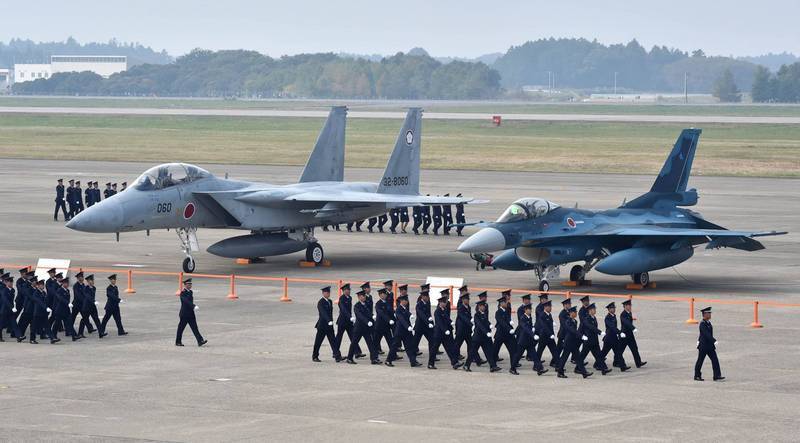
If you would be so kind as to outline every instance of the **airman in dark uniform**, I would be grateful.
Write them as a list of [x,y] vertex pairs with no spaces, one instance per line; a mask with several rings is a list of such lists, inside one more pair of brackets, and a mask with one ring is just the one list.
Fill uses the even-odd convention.
[[398,305],[395,312],[396,322],[394,328],[394,334],[391,347],[385,363],[388,366],[393,366],[392,362],[398,359],[397,353],[404,347],[410,363],[411,367],[417,367],[423,365],[416,360],[417,352],[413,342],[413,328],[411,324],[411,314],[408,307],[409,303],[407,294],[401,293],[397,298]]
[[[451,204],[442,205],[443,232],[445,236],[450,236],[451,225],[453,224],[452,209]],[[445,197],[449,197],[449,193],[444,195]]]
[[622,355],[626,347],[630,349],[633,356],[636,367],[639,368],[646,365],[647,361],[642,361],[638,350],[638,346],[635,339],[635,333],[638,332],[633,322],[631,300],[629,299],[622,302],[624,311],[620,315],[622,345],[620,353]]
[[358,345],[362,338],[365,340],[369,353],[371,364],[381,364],[372,339],[373,334],[372,329],[374,325],[371,312],[366,302],[366,294],[364,290],[357,292],[358,301],[353,308],[355,319],[353,338],[351,342],[347,357],[347,363],[352,364],[357,364],[353,359]]
[[[26,273],[23,285],[17,282],[17,297],[20,298],[20,291],[24,292],[23,299],[23,304],[22,313],[20,314],[18,324],[22,335],[25,335],[28,326],[32,325],[33,317],[35,309],[35,304],[33,298],[33,294],[36,289],[36,285],[35,272],[31,271]],[[35,341],[37,331],[32,327],[29,336]]]
[[460,353],[463,343],[467,343],[467,357],[472,353],[472,342],[471,338],[474,319],[473,318],[470,303],[470,295],[468,291],[460,292],[455,325],[455,349],[461,359]]
[[[540,359],[535,351],[536,341],[539,336],[534,333],[534,322],[532,316],[532,307],[530,303],[523,306],[523,314],[520,320],[516,335],[517,341],[516,350],[515,354],[511,357],[511,367],[508,371],[514,375],[518,375],[517,368],[522,357],[524,349],[533,350],[529,351],[529,360],[533,360],[533,369],[540,376],[548,371],[543,367]],[[533,354],[533,359],[530,358],[531,354]]]
[[79,180],[75,182],[74,196],[77,209],[76,213],[80,213],[85,209],[83,201],[83,192],[81,187],[81,183]]
[[15,305],[17,312],[17,316],[21,316],[24,312],[24,307],[25,299],[29,289],[31,288],[29,281],[28,272],[28,268],[26,267],[19,270],[19,276],[15,283],[16,291]]
[[580,325],[579,332],[584,345],[579,358],[583,363],[590,352],[595,360],[594,368],[601,371],[603,376],[612,371],[607,366],[605,362],[601,357],[599,338],[606,334],[599,329],[598,323],[596,317],[596,306],[592,302],[587,308],[587,315]]
[[433,215],[432,219],[433,223],[433,228],[432,230],[434,235],[438,235],[438,231],[442,225],[442,207],[439,205],[434,205],[432,209],[433,211]]
[[616,306],[614,302],[610,302],[606,307],[608,311],[604,321],[606,330],[603,339],[603,346],[601,352],[601,358],[604,362],[609,352],[613,351],[613,366],[620,368],[621,371],[624,372],[630,369],[626,364],[622,355],[620,333],[621,333],[617,325],[617,319],[615,314],[616,310]]
[[390,316],[387,299],[387,292],[385,288],[378,289],[379,300],[375,304],[375,325],[373,329],[374,333],[373,338],[376,348],[380,350],[381,348],[381,341],[386,340],[387,348],[391,348],[392,341],[390,331],[395,323],[393,316]]
[[[78,314],[83,312],[84,300],[84,289],[86,285],[84,282],[84,273],[81,271],[75,275],[77,281],[73,285],[73,298],[70,304],[71,314],[71,320],[73,324],[73,328],[78,315]],[[79,335],[82,335],[84,328],[84,323],[89,329],[89,333],[95,332],[92,326],[89,322],[89,318],[82,315],[80,324],[79,325]]]
[[408,207],[401,207],[403,208],[398,208],[398,215],[400,219],[400,228],[402,233],[407,233],[407,227],[409,222],[409,218]]
[[17,310],[14,304],[15,298],[14,279],[9,274],[5,273],[0,278],[3,282],[0,285],[0,342],[5,341],[2,336],[3,329],[10,328],[12,332],[12,337],[16,338],[19,343],[26,338],[20,331],[16,319]]
[[440,345],[444,347],[445,352],[448,356],[453,369],[459,369],[462,365],[458,359],[458,354],[455,349],[452,331],[452,323],[447,306],[450,297],[449,288],[441,291],[436,310],[434,314],[435,318],[434,330],[432,335],[433,339],[429,344],[429,350],[428,369],[437,369],[435,365],[436,355],[436,351]]
[[390,231],[393,235],[397,233],[397,227],[399,223],[399,209],[397,208],[392,208],[389,213],[389,214],[391,221],[390,227]]
[[127,188],[127,182],[122,182],[121,184],[121,188],[119,192],[122,192],[126,190]]
[[196,320],[195,311],[200,308],[193,302],[192,279],[188,278],[183,281],[184,287],[180,294],[180,300],[181,304],[179,314],[179,324],[177,330],[175,346],[184,346],[182,343],[182,338],[185,327],[189,325],[196,339],[199,347],[205,345],[208,341],[202,337],[199,331]]
[[326,336],[332,351],[336,362],[342,361],[341,354],[334,335],[333,318],[333,304],[330,298],[331,286],[321,288],[322,296],[317,304],[318,319],[315,325],[316,331],[312,354],[312,361],[316,362],[320,362],[319,355],[319,351],[323,340]]
[[[415,349],[419,349],[419,345],[423,336],[425,337],[429,347],[432,340],[432,336],[434,325],[429,294],[429,285],[425,284],[421,288],[420,294],[417,300],[415,308],[415,316],[414,339]],[[418,355],[420,354],[418,350]]]
[[[524,316],[526,307],[531,306],[531,294],[525,294],[521,297],[522,303],[517,309],[516,316],[517,324],[521,324]],[[526,340],[524,344],[531,346],[530,348],[524,348],[520,350],[521,355],[520,358],[524,355],[527,355],[527,361],[533,361],[535,354],[535,344],[531,341]],[[519,345],[519,341],[517,341],[517,345]],[[532,323],[536,320],[532,320]],[[520,331],[517,329],[517,333]]]
[[106,335],[104,326],[100,320],[98,314],[98,309],[99,303],[96,299],[96,288],[94,284],[94,276],[90,274],[91,279],[87,279],[87,285],[83,288],[83,292],[81,312],[82,320],[79,326],[78,334],[79,338],[84,338],[83,331],[85,327],[90,327],[90,318],[98,328],[98,338],[102,339]]
[[721,381],[725,379],[721,374],[720,366],[716,351],[716,347],[717,341],[713,334],[713,327],[710,321],[712,312],[710,306],[701,310],[703,320],[699,323],[699,337],[697,342],[698,356],[695,366],[694,373],[694,381],[704,381],[701,372],[706,355],[711,360],[713,372],[713,381]]
[[510,310],[508,304],[508,300],[504,294],[498,300],[498,308],[495,314],[495,337],[494,348],[496,361],[500,361],[498,358],[501,347],[505,345],[510,359],[516,353],[516,343],[514,339],[515,326],[510,318]]
[[[337,332],[335,338],[337,348],[341,349],[342,339],[345,331],[351,343],[353,342],[353,330],[355,318],[352,308],[351,288],[349,282],[340,287],[342,293],[338,301],[339,311],[339,315],[337,319]],[[360,347],[356,343],[355,357],[360,358],[365,356],[362,352]]]
[[471,372],[471,364],[475,363],[479,365],[486,362],[479,359],[478,348],[482,349],[484,354],[487,358],[490,365],[490,372],[496,372],[501,370],[494,358],[494,352],[492,340],[491,324],[489,320],[488,309],[488,305],[485,299],[487,293],[483,292],[479,294],[479,300],[476,304],[476,311],[473,318],[474,326],[472,337],[472,353],[468,355],[464,368],[465,371]]
[[71,320],[69,284],[69,278],[62,278],[60,281],[60,286],[54,296],[52,314],[55,319],[52,328],[52,335],[53,339],[57,339],[58,326],[63,324],[66,335],[71,336],[73,342],[81,338],[75,331]]
[[112,186],[112,196],[117,194],[117,183],[113,183]]
[[89,181],[88,183],[87,181],[87,187],[85,191],[84,192],[84,199],[86,207],[90,207],[95,203],[94,198],[93,182]]
[[66,189],[66,200],[68,208],[69,209],[67,219],[71,219],[77,212],[77,206],[75,198],[75,186],[74,188],[75,181],[71,179],[68,181],[69,185]]
[[109,182],[106,183],[106,188],[103,192],[104,199],[107,199],[113,195],[113,191],[111,187],[111,183]]
[[[583,296],[580,300],[581,306],[578,310],[578,320],[582,323],[584,319],[588,314],[588,310],[587,308],[591,303],[590,297],[588,296]],[[579,341],[579,354],[573,356],[573,359],[579,355],[582,350],[583,345],[583,341]],[[583,363],[585,365],[588,363],[584,360]]]
[[46,299],[45,284],[44,280],[39,280],[30,295],[29,299],[33,306],[33,314],[30,333],[30,344],[39,344],[36,340],[36,334],[42,334],[43,331],[46,337],[50,339],[52,345],[61,340],[56,338],[52,334],[52,332],[48,326],[48,316],[53,310],[47,306]]
[[[60,286],[59,282],[63,277],[61,273],[57,273],[55,268],[52,268],[47,271],[49,276],[46,282],[46,300],[48,308],[51,308],[51,310],[55,307],[54,304],[55,294],[58,290]],[[55,322],[55,316],[51,315],[48,320],[49,326],[47,327],[51,327]]]
[[539,360],[541,360],[545,346],[551,354],[550,367],[557,367],[560,356],[556,346],[554,326],[554,321],[551,314],[552,308],[551,301],[547,300],[536,307],[542,306],[541,312],[537,315],[534,326],[535,334],[538,338],[538,345],[536,351]]
[[63,183],[63,179],[58,179],[57,181],[55,202],[54,217],[54,221],[58,221],[58,214],[60,208],[65,220],[69,220],[69,218],[66,207],[65,202],[65,189]]
[[570,355],[576,356],[576,362],[575,373],[580,373],[585,379],[593,374],[586,371],[582,359],[578,358],[578,345],[581,341],[581,337],[578,331],[578,324],[575,319],[577,316],[577,309],[573,307],[568,308],[569,317],[563,322],[564,336],[563,344],[564,348],[557,370],[559,378],[567,378],[565,371],[566,364]]
[[382,214],[378,217],[378,219],[377,226],[380,233],[384,233],[384,225],[388,222],[388,218],[386,213]]
[[354,222],[349,222],[347,223],[346,224],[347,232],[352,232],[352,227],[353,229]]
[[[432,222],[431,217],[431,208],[429,205],[425,205],[421,208],[422,222],[423,223],[422,228],[423,234],[428,234],[428,230]],[[428,193],[427,196],[431,196]]]
[[[119,337],[129,334],[124,329],[121,320],[120,306],[121,300],[116,282],[116,273],[108,277],[109,281],[109,284],[106,289],[107,301],[104,307],[105,313],[100,328],[103,336],[107,335],[107,325],[109,320],[113,317],[116,325]],[[93,281],[91,286],[94,286]]]
[[419,235],[419,229],[422,227],[423,223],[422,207],[418,206],[414,206],[412,209],[412,216],[413,220],[412,231],[416,234],[414,235]]
[[368,225],[367,227],[369,232],[372,233],[373,233],[373,229],[377,223],[378,222],[378,218],[376,217],[370,217],[368,220]]
[[[456,216],[455,214],[456,223],[461,224],[466,223],[464,211],[464,203],[456,204]],[[460,224],[456,229],[458,236],[463,236],[462,232],[464,227]],[[460,192],[456,197],[463,197]]]

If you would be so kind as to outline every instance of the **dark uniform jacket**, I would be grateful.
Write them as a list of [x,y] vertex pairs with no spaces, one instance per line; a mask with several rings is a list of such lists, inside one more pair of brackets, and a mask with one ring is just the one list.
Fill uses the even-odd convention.
[[606,331],[606,335],[604,338],[604,342],[613,343],[611,344],[618,342],[620,330],[618,329],[616,316],[608,312],[604,320]]
[[339,299],[339,315],[337,319],[337,324],[340,328],[346,326],[351,323],[352,311],[352,297],[349,295],[343,295]]
[[525,304],[521,304],[517,309],[517,319],[519,324],[521,324],[522,318],[524,315]]
[[193,291],[184,288],[180,295],[180,299],[181,305],[179,313],[179,318],[186,319],[194,319],[195,317],[194,309],[195,305],[193,302]]
[[391,291],[387,291],[386,302],[387,306],[387,310],[389,314],[390,318],[394,317],[394,313],[395,309],[394,303],[395,297],[393,292]]
[[486,336],[491,333],[491,325],[489,320],[488,313],[481,313],[480,311],[476,311],[473,318],[475,323],[475,327],[473,333],[473,341],[479,341],[487,339],[491,341],[491,335]]
[[96,310],[95,302],[96,300],[96,287],[89,287],[88,285],[84,288],[83,295],[83,302],[80,308],[83,312],[91,312],[92,310]]
[[42,298],[42,303],[45,303],[44,292],[40,293],[39,294],[38,289],[27,283],[26,292],[23,302],[24,303],[23,308],[29,315],[34,315],[35,307],[35,302],[34,297],[41,296]]
[[433,216],[436,217],[441,217],[442,213],[442,209],[441,206],[437,205],[434,205],[433,208]]
[[533,319],[524,314],[520,320],[519,326],[517,330],[517,343],[521,345],[529,344],[535,341],[534,337],[533,326]]
[[381,332],[386,331],[390,329],[390,320],[392,320],[389,313],[388,307],[388,303],[383,299],[379,299],[375,305],[375,311],[376,317],[375,326],[376,330]]
[[93,189],[90,187],[84,191],[84,194],[85,198],[84,198],[86,206],[91,206],[95,203],[94,198],[94,194]]
[[445,336],[447,331],[452,331],[452,321],[449,315],[449,310],[446,308],[439,308],[438,306],[434,313],[435,317],[435,321],[434,334],[437,338],[441,339]]
[[0,314],[11,313],[14,304],[15,290],[12,288],[7,288],[3,283],[0,287]]
[[81,284],[80,282],[76,282],[73,286],[73,305],[79,309],[83,309],[84,293],[85,289],[88,288],[88,285]]
[[320,329],[331,329],[334,327],[328,323],[333,321],[333,317],[332,300],[321,297],[317,304],[318,314],[318,320],[316,324],[315,323],[315,328]]
[[53,308],[54,304],[54,299],[55,295],[59,288],[59,285],[54,278],[48,278],[45,283],[46,295],[46,300],[48,307]]
[[584,320],[588,315],[588,309],[584,308],[586,307],[581,306],[578,310],[578,320],[581,322],[585,321]]
[[509,321],[509,317],[510,313],[508,310],[499,309],[496,311],[495,318],[496,322],[495,324],[496,330],[495,339],[504,338],[512,333],[511,331],[512,327]]
[[370,328],[369,324],[372,320],[371,313],[366,303],[357,302],[354,306],[354,311],[356,319],[355,327],[359,332],[363,333],[367,333],[371,327]]
[[472,321],[471,307],[460,302],[457,309],[457,314],[455,328],[456,326],[456,331],[470,331],[472,326],[471,319]]
[[56,293],[54,299],[54,304],[53,311],[54,315],[64,317],[70,317],[69,301],[70,303],[70,294],[68,289],[61,287]]
[[434,323],[431,314],[431,307],[430,302],[425,302],[419,298],[415,308],[416,317],[415,324],[415,329],[424,331],[430,327],[428,325]]
[[587,343],[597,346],[600,343],[598,338],[602,331],[599,329],[597,319],[591,315],[587,315],[581,323],[579,331],[581,335],[585,335],[588,339]]
[[536,334],[540,336],[540,339],[549,338],[550,336],[554,336],[553,323],[553,319],[551,314],[543,310],[537,317],[535,323],[535,328]]
[[411,327],[410,315],[411,315],[409,310],[401,305],[398,305],[395,315],[397,320],[395,324],[394,333],[394,337],[405,337],[411,335],[414,331],[409,331],[408,327]]
[[27,302],[27,298],[32,288],[28,280],[22,278],[18,278],[16,282],[16,306],[25,308],[24,307]]
[[564,339],[565,327],[565,323],[568,318],[569,320],[569,314],[567,310],[563,309],[559,312],[559,325],[558,338]]
[[624,310],[620,315],[621,328],[621,332],[625,333],[627,336],[631,336],[635,327],[633,323],[633,318],[631,314]]
[[35,288],[30,295],[29,299],[33,305],[33,316],[39,318],[48,316],[46,298],[46,293]]
[[578,330],[578,326],[577,321],[571,318],[567,318],[563,323],[564,339],[564,344],[566,348],[577,348],[581,342],[581,338]]
[[119,305],[121,300],[119,296],[119,292],[118,287],[113,285],[109,285],[106,290],[107,301],[104,307],[106,311],[114,312],[119,310]]
[[65,196],[65,192],[64,187],[63,185],[57,185],[56,188],[56,194],[55,201],[57,201],[64,200]]
[[696,349],[703,350],[714,350],[716,341],[713,335],[713,327],[710,321],[702,320],[699,325],[699,330],[700,334],[698,339],[699,343]]

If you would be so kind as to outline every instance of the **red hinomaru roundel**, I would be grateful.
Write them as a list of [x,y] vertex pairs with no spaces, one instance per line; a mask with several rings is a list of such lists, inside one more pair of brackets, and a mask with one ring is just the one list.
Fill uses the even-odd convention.
[[576,227],[576,223],[570,216],[566,221],[569,227],[571,228],[575,228]]
[[195,211],[195,206],[193,203],[189,202],[186,206],[183,212],[183,215],[185,219],[189,219],[194,215]]

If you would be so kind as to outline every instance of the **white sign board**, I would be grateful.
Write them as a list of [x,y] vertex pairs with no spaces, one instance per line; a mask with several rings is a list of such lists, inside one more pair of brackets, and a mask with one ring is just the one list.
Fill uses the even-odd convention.
[[71,260],[65,259],[59,259],[39,258],[35,269],[35,273],[37,280],[46,280],[50,277],[47,271],[52,268],[55,268],[57,273],[62,273],[63,277],[68,277],[69,268]]
[[449,290],[452,285],[453,290],[453,305],[455,305],[460,295],[459,288],[463,286],[464,278],[459,278],[439,277],[427,276],[426,283],[430,285],[430,297],[432,301],[438,300],[440,292],[445,289]]

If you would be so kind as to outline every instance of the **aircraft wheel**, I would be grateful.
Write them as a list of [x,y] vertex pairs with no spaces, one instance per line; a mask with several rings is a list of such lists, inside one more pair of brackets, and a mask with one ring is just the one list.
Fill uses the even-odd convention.
[[195,269],[196,265],[195,261],[190,257],[186,257],[183,262],[182,265],[183,271],[186,273],[193,273]]
[[583,267],[580,265],[576,265],[571,268],[570,273],[570,281],[577,282],[583,280],[584,276],[584,274]]
[[324,261],[324,253],[323,249],[319,243],[312,243],[307,247],[306,252],[306,260],[314,263],[318,265]]
[[539,283],[539,291],[542,292],[548,292],[550,288],[549,282],[546,280],[541,280]]
[[639,284],[643,286],[647,286],[650,282],[649,274],[648,272],[644,272],[642,273],[638,273],[633,275],[633,279],[634,283]]

